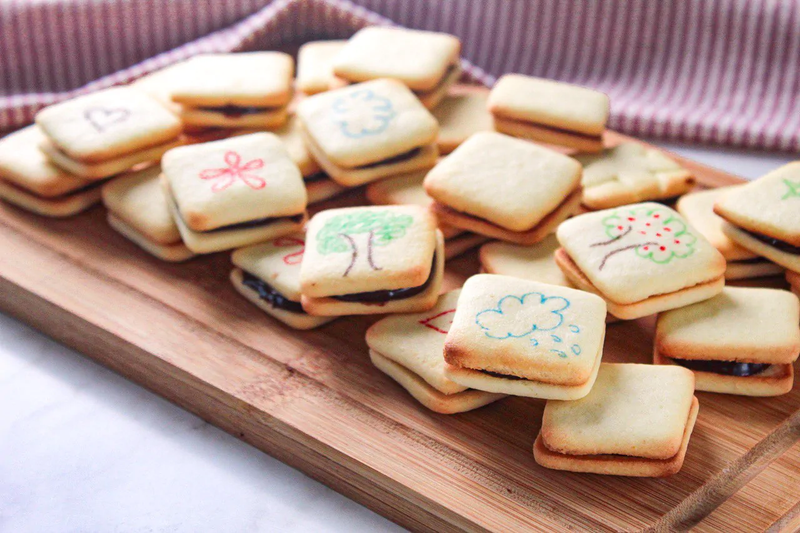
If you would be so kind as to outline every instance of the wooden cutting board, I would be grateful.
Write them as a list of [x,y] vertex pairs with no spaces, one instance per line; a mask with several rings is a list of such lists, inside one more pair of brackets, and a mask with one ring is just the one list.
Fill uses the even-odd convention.
[[[787,530],[797,527],[800,507],[800,450],[793,446],[800,432],[800,415],[790,416],[800,405],[800,386],[781,398],[761,399],[698,393],[701,409],[682,472],[667,479],[636,479],[565,473],[543,469],[535,463],[530,449],[539,427],[544,401],[512,397],[474,412],[451,416],[430,413],[415,402],[396,384],[370,365],[363,336],[373,317],[343,318],[311,333],[287,330],[241,298],[226,280],[231,266],[227,252],[176,265],[166,264],[148,256],[108,227],[101,207],[68,220],[47,220],[4,205],[0,207],[0,308],[238,437],[412,530],[429,531],[622,530],[682,528],[698,522],[700,530]],[[653,319],[609,325],[604,357],[605,361],[650,362]],[[447,287],[454,288],[479,269],[474,252],[447,264]],[[683,160],[696,173],[701,186],[714,187],[742,181],[725,173]],[[357,191],[335,201],[335,205],[351,205],[364,200]],[[625,138],[610,132],[609,144]]]

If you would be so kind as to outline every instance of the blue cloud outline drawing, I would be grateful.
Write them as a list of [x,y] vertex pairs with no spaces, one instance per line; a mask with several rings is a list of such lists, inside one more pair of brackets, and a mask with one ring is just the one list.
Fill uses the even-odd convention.
[[[358,89],[335,100],[331,108],[334,114],[338,116],[335,121],[344,136],[356,139],[379,134],[386,130],[396,114],[392,103],[389,99],[376,95],[371,89]],[[376,123],[370,126],[353,129],[351,119],[346,116],[366,103],[372,111],[371,120]]]
[[[475,322],[481,329],[487,337],[497,339],[518,338],[525,337],[532,334],[537,331],[551,331],[560,327],[564,320],[563,312],[570,306],[569,300],[559,296],[547,296],[538,292],[530,292],[521,296],[507,295],[500,299],[494,308],[485,309],[476,314],[475,318]],[[482,323],[484,315],[487,319],[494,314],[505,316],[503,309],[504,303],[509,300],[515,300],[519,303],[519,307],[525,305],[526,299],[531,297],[538,297],[538,304],[543,305],[550,301],[557,303],[563,303],[563,306],[548,310],[558,318],[557,323],[553,326],[545,328],[539,327],[538,323],[532,323],[531,328],[523,333],[516,334],[511,332],[506,332],[502,337],[491,333],[491,328]]]

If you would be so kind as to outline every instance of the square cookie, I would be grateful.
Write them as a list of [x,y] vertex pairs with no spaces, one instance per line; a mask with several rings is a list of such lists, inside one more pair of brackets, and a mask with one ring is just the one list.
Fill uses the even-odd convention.
[[394,312],[417,312],[429,310],[436,303],[443,274],[443,239],[436,229],[435,219],[426,209],[416,206],[386,206],[382,207],[355,207],[322,211],[313,217],[308,226],[308,243],[301,270],[302,303],[307,312],[314,315],[329,316],[352,314],[378,314]]
[[463,288],[452,324],[447,335],[444,352],[446,377],[462,385],[491,392],[548,399],[576,399],[585,396],[593,385],[600,363],[605,333],[606,306],[602,299],[587,292],[505,276],[480,274],[468,279]]
[[582,185],[583,189],[583,205],[593,210],[605,209],[650,200],[657,200],[673,198],[688,192],[696,183],[692,174],[660,150],[632,142],[627,142],[605,150],[598,154],[579,154],[574,157],[583,165]]
[[[427,172],[421,171],[385,179],[369,184],[366,188],[367,199],[374,205],[417,205],[429,208],[434,200],[428,196],[423,187],[423,181]],[[489,240],[485,236],[474,234],[440,222],[439,227],[445,239],[445,258],[450,259],[458,256]]]
[[732,186],[691,193],[683,196],[677,201],[676,210],[723,255],[727,262],[725,278],[731,280],[751,278],[781,274],[784,270],[779,266],[738,245],[723,233],[724,220],[713,212],[713,208],[717,200],[737,186]]
[[534,445],[534,455],[537,463],[547,468],[588,473],[645,477],[662,477],[677,473],[682,466],[699,407],[697,400],[694,396],[694,376],[688,369],[636,364],[611,364],[603,363],[594,386],[588,395],[576,401],[548,401],[545,407],[540,434]]
[[439,123],[439,132],[437,140],[437,145],[441,154],[447,154],[451,152],[475,133],[486,131],[493,131],[493,119],[487,108],[488,90],[475,90],[467,92],[447,95],[432,111],[433,115]]
[[683,306],[707,299],[720,293],[724,285],[725,260],[719,252],[675,211],[663,205],[655,203],[643,203],[580,215],[565,222],[558,227],[557,238],[562,247],[556,253],[556,260],[570,282],[578,288],[599,294],[606,300],[609,312],[617,318],[632,319]]
[[424,313],[393,315],[380,320],[367,329],[366,341],[370,349],[370,356],[375,366],[398,382],[416,399],[426,407],[438,413],[450,414],[472,410],[502,398],[503,395],[474,390],[458,384],[445,377],[443,351],[445,339],[454,315],[460,291],[456,290],[441,295],[433,308]]
[[64,171],[50,162],[38,146],[46,138],[37,126],[32,125],[12,133],[0,139],[0,197],[8,202],[35,213],[54,217],[71,216],[88,208],[99,200],[99,183],[75,176]]
[[559,245],[555,235],[548,235],[543,241],[531,246],[524,246],[496,241],[485,244],[480,248],[479,256],[482,269],[484,273],[510,276],[559,286],[572,287],[555,261],[554,254]]
[[495,118],[495,127],[498,131],[551,144],[556,144],[584,151],[599,151],[602,147],[601,137],[609,117],[610,105],[608,96],[598,91],[560,82],[516,74],[508,74],[501,77],[490,92],[488,107]]
[[335,75],[350,82],[360,82],[382,78],[391,78],[401,82],[414,91],[420,99],[430,108],[434,107],[446,92],[447,87],[455,82],[460,74],[459,57],[461,45],[457,38],[448,34],[399,28],[381,27],[368,27],[357,32],[337,55],[334,61],[334,71]]
[[103,186],[102,191],[103,202],[108,210],[108,221],[113,228],[147,252],[165,261],[175,262],[187,260],[195,255],[183,243],[177,226],[172,217],[167,198],[159,180],[161,169],[159,165],[154,165],[145,169],[129,173],[115,178]]
[[654,359],[655,364],[674,364],[686,367],[695,372],[698,390],[753,396],[773,396],[790,392],[793,382],[793,363],[800,353],[800,304],[796,295],[786,291],[772,289],[726,287],[721,294],[705,301],[659,314],[657,323]]
[[728,192],[715,203],[714,211],[728,223],[723,226],[723,232],[737,244],[790,270],[800,272],[800,186],[800,162],[793,162],[779,168],[756,180]]
[[280,237],[269,242],[253,245],[235,250],[232,255],[232,261],[236,268],[232,272],[230,278],[236,290],[252,303],[274,318],[295,329],[304,330],[315,328],[331,321],[332,317],[318,317],[309,315],[302,309],[299,277],[300,267],[305,249],[305,236],[302,232]]
[[346,40],[331,40],[329,41],[314,41],[303,44],[299,49],[298,53],[296,86],[299,91],[309,95],[315,94],[329,90],[334,77],[333,70],[333,60],[346,44]]
[[[173,143],[181,132],[181,122],[155,99],[141,91],[126,87],[116,87],[81,96],[46,108],[36,114],[36,122],[48,138],[51,149],[46,152],[50,155],[55,151],[61,154],[63,158],[51,157],[58,166],[67,167],[61,163],[64,159],[89,166],[93,164],[105,163]],[[88,178],[98,178],[98,176],[79,174]],[[64,168],[74,173],[75,168]]]
[[315,160],[334,180],[345,186],[356,186],[385,177],[432,167],[438,154],[435,144],[438,128],[436,121],[407,88],[397,81],[382,79],[330,91],[307,98],[298,105],[298,114],[303,128],[305,141]]
[[307,197],[300,171],[292,161],[284,145],[275,135],[268,133],[257,133],[170,150],[162,159],[162,169],[173,215],[186,245],[197,253],[208,253],[255,243],[298,231],[304,222]]
[[427,175],[424,182],[425,191],[436,201],[434,208],[437,217],[447,224],[490,237],[522,244],[532,244],[541,240],[577,209],[580,197],[581,166],[574,159],[531,143],[493,132],[476,133],[453,152],[438,163]]

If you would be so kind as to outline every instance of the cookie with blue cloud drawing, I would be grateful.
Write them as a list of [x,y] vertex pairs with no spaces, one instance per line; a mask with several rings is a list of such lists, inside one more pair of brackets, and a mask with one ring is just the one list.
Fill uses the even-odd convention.
[[436,412],[450,414],[472,410],[502,398],[504,395],[475,390],[453,382],[445,376],[443,352],[444,342],[457,306],[460,290],[454,290],[440,296],[435,306],[424,313],[400,314],[389,316],[375,323],[367,330],[366,339],[373,364],[400,384],[416,399],[426,407]]
[[300,275],[303,307],[312,315],[331,316],[354,314],[379,314],[399,312],[418,312],[428,310],[436,303],[443,278],[444,260],[443,237],[436,227],[436,220],[426,208],[411,205],[340,208],[318,212],[309,223],[307,233],[307,244]]
[[800,200],[800,162],[794,162],[783,166],[753,181],[726,193],[715,203],[714,212],[724,219],[723,232],[732,240],[741,246],[782,266],[795,272],[800,272]]
[[158,160],[167,150],[183,143],[179,138],[182,129],[180,121],[156,99],[141,91],[127,87],[116,87],[92,93],[50,106],[37,113],[36,122],[46,136],[40,147],[54,164],[72,174],[88,179],[103,179],[127,170],[140,163]]
[[534,444],[533,451],[536,462],[547,468],[575,472],[642,477],[663,477],[677,473],[682,468],[699,409],[699,403],[694,394],[694,375],[685,368],[635,364],[614,364],[602,363],[592,391],[583,398],[573,401],[548,401],[544,409],[541,430]]
[[561,247],[555,254],[556,261],[569,281],[576,287],[599,295],[606,300],[609,312],[617,318],[632,319],[695,303],[719,294],[724,286],[725,258],[675,211],[661,204],[653,203],[641,203],[577,216],[561,224],[556,234]]
[[461,69],[459,58],[461,43],[455,36],[442,33],[389,27],[368,27],[356,32],[334,59],[334,73],[338,78],[354,83],[384,78],[397,80],[407,86],[424,105],[430,109],[434,108],[460,76]]
[[783,272],[783,268],[776,264],[737,244],[722,231],[725,221],[714,212],[714,204],[725,194],[739,186],[734,186],[707,190],[691,193],[683,196],[677,201],[676,209],[699,233],[706,237],[713,246],[719,250],[727,262],[725,278],[729,280],[745,279],[766,276],[778,275]]
[[605,332],[606,305],[602,299],[590,293],[569,288],[500,275],[480,274],[468,279],[464,286],[445,342],[444,355],[446,363],[445,376],[456,383],[483,391],[539,398],[571,400],[585,396],[593,385],[600,363]]
[[603,149],[602,135],[609,117],[610,105],[608,96],[599,91],[561,82],[517,74],[506,74],[499,79],[490,93],[488,106],[494,117],[495,129],[500,132],[546,144],[557,145],[583,152],[598,152]]
[[188,248],[197,253],[209,253],[244,246],[299,231],[305,222],[307,197],[300,171],[291,159],[284,145],[274,134],[262,132],[179,148],[169,151],[162,160],[162,183],[168,196],[171,213]]
[[424,181],[425,191],[435,200],[434,213],[443,223],[492,238],[527,245],[539,242],[555,230],[558,224],[574,213],[579,208],[581,166],[572,158],[532,143],[494,132],[481,132],[473,135],[453,152],[441,160],[427,175]]
[[330,177],[344,186],[357,186],[386,177],[433,167],[438,154],[435,142],[438,131],[438,123],[404,85],[394,80],[382,79],[355,85],[315,95],[300,102],[297,113],[302,125],[305,142],[313,157]]

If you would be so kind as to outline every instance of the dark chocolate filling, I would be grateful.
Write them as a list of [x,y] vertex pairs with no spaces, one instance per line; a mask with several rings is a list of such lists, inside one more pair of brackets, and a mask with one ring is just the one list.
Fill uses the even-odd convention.
[[421,151],[421,147],[417,147],[411,150],[386,159],[372,163],[355,167],[355,169],[367,169],[396,163],[411,159],[417,155]]
[[5,184],[26,194],[28,194],[47,201],[54,201],[63,200],[101,186],[105,184],[107,180],[103,179],[89,183],[79,188],[54,196],[40,196],[38,193],[6,180],[2,180]]
[[273,287],[259,278],[243,270],[243,276],[242,283],[249,288],[257,293],[259,298],[269,303],[272,307],[294,313],[306,314],[300,303],[288,299]]
[[436,260],[436,254],[434,253],[433,259],[429,276],[423,284],[415,287],[355,293],[336,296],[331,297],[338,300],[348,302],[375,303],[382,303],[390,301],[406,299],[412,297],[421,293],[428,288],[435,274]]
[[738,377],[747,377],[761,373],[771,366],[770,364],[750,363],[731,361],[688,360],[682,359],[673,359],[671,360],[680,365],[693,370]]
[[247,229],[266,226],[283,220],[289,220],[298,223],[304,218],[302,214],[288,217],[270,217],[232,224],[212,229],[199,232],[197,233],[210,233],[229,230]]
[[509,375],[490,371],[484,370],[477,370],[480,372],[487,375],[494,377],[503,379],[516,380],[525,380],[526,378],[521,377],[513,375]]
[[794,255],[800,255],[800,246],[796,246],[784,241],[759,233],[740,228],[740,229],[761,242],[766,244],[783,252]]
[[324,180],[328,178],[327,174],[323,172],[319,172],[317,173],[312,175],[304,178],[305,183],[312,183]]
[[215,107],[208,106],[200,107],[197,109],[224,114],[228,118],[236,119],[244,116],[268,112],[274,108],[265,107],[245,106],[227,105]]
[[765,259],[760,257],[745,259],[731,261],[738,264],[755,264],[768,263],[769,261]]

